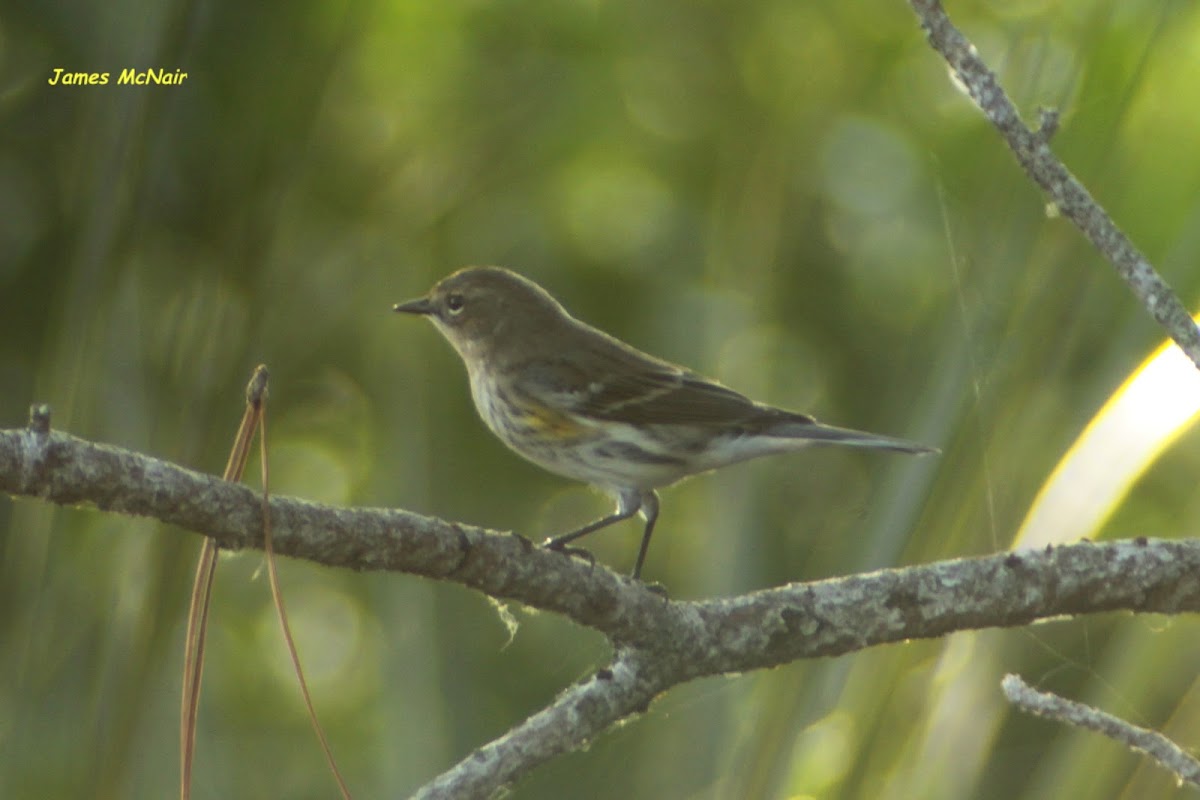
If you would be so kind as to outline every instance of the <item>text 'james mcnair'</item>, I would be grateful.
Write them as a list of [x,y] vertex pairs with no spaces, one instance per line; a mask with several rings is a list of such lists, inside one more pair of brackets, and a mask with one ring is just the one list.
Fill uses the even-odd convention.
[[[188,73],[178,69],[173,70],[159,69],[136,70],[131,68],[126,68],[121,71],[116,81],[117,85],[180,85],[188,78]],[[48,85],[107,85],[110,81],[110,72],[70,72],[62,68],[54,68],[53,74],[48,80]]]

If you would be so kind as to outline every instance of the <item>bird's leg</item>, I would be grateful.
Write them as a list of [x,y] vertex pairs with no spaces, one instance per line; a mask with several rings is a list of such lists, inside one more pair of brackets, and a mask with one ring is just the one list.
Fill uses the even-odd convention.
[[658,516],[659,506],[657,494],[651,490],[647,490],[640,498],[640,510],[646,521],[644,531],[637,558],[631,577],[635,579],[640,579],[640,575],[647,552],[650,539]]
[[563,550],[567,544],[586,535],[621,521],[628,519],[638,512],[638,505],[628,509],[621,506],[611,514],[568,533],[546,540],[542,546],[552,550]]
[[[591,554],[578,547],[568,547],[569,543],[614,524],[634,516],[647,500],[641,492],[630,491],[620,493],[617,502],[617,510],[608,515],[561,536],[556,536],[542,543],[542,547],[563,553],[579,555],[591,561],[595,561]],[[655,512],[658,511],[658,498],[655,498]]]
[[631,574],[632,578],[639,579],[646,556],[650,539],[659,513],[659,503],[657,494],[651,490],[625,490],[619,495],[618,506],[613,513],[573,531],[547,540],[543,546],[549,549],[574,555],[579,555],[594,561],[590,553],[584,550],[567,546],[570,542],[601,529],[630,518],[640,511],[646,522],[635,566]]

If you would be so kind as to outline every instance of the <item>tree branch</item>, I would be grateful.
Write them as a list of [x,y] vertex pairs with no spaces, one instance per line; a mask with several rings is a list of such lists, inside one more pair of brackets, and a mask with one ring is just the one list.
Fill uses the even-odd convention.
[[1200,763],[1167,737],[1158,732],[1137,726],[1085,704],[1063,698],[1055,694],[1034,690],[1017,675],[1009,674],[1002,681],[1002,689],[1007,699],[1017,707],[1028,713],[1098,732],[1131,749],[1145,754],[1173,773],[1179,781],[1200,788]]
[[[961,559],[780,587],[733,598],[691,602],[671,601],[603,567],[534,546],[526,539],[397,510],[336,508],[276,495],[271,502],[275,552],[331,566],[405,572],[457,582],[493,596],[561,614],[607,635],[616,647],[615,661],[501,738],[480,749],[425,788],[425,797],[485,797],[553,756],[581,746],[618,721],[643,711],[655,696],[673,686],[699,677],[769,667],[800,659],[844,654],[877,645],[988,627],[1011,627],[1055,616],[1122,610],[1167,614],[1200,610],[1200,541],[1131,540]],[[262,547],[260,499],[251,489],[144,455],[50,431],[46,411],[38,412],[27,429],[0,431],[0,491],[67,505],[87,504],[106,511],[150,517],[208,536],[227,549]]]
[[565,691],[555,702],[496,740],[479,749],[421,789],[414,800],[470,800],[488,798],[540,764],[558,755],[584,747],[592,738],[634,713],[645,709],[656,695],[668,687],[654,662],[636,650],[628,650],[619,654],[611,665]]
[[1057,127],[1057,113],[1043,111],[1041,128],[1035,132],[1027,127],[995,76],[980,57],[976,48],[952,23],[938,0],[910,0],[930,44],[947,62],[971,98],[1001,135],[1028,176],[1041,188],[1063,215],[1072,221],[1112,265],[1150,314],[1196,365],[1200,368],[1200,331],[1189,313],[1169,286],[1084,187],[1051,151],[1049,141]]

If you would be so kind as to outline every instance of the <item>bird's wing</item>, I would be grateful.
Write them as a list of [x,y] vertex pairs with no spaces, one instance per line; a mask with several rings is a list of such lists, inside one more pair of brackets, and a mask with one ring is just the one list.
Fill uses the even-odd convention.
[[813,422],[809,417],[767,408],[724,386],[670,364],[621,347],[593,350],[587,359],[555,358],[525,364],[521,370],[520,389],[535,398],[573,413],[604,420],[632,424],[682,424],[727,426],[762,423],[765,416],[786,416],[792,422]]

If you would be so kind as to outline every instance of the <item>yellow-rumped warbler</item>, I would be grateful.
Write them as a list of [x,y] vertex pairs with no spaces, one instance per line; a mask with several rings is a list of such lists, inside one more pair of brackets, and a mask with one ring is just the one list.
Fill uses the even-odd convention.
[[597,486],[617,496],[617,509],[611,514],[545,543],[556,551],[582,536],[641,513],[646,523],[632,577],[639,578],[660,506],[656,490],[689,476],[752,458],[795,450],[810,444],[836,444],[917,454],[937,451],[915,442],[820,424],[811,417],[758,403],[709,379],[642,352],[572,317],[552,296],[535,283],[505,268],[467,267],[443,279],[424,297],[395,305],[393,311],[427,316],[456,350],[466,365],[475,406],[489,429],[512,450],[549,471]]

